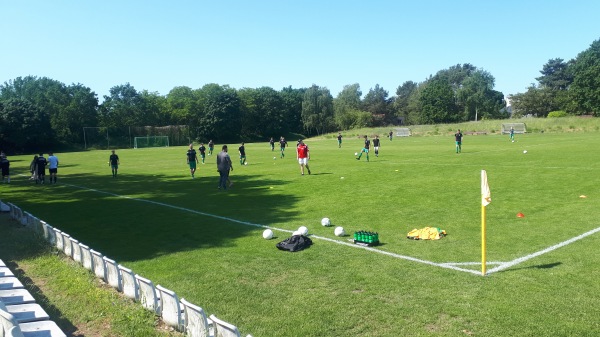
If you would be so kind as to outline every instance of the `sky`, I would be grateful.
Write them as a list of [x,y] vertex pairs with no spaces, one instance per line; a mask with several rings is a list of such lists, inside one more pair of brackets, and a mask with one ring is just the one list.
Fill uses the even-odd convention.
[[490,73],[495,79],[495,89],[507,95],[523,92],[540,76],[540,71],[549,59],[560,58],[566,61],[574,58],[600,37],[600,0],[438,0],[411,1],[397,0],[309,0],[295,1],[279,0],[113,1],[60,0],[56,1],[0,0],[0,84],[28,75],[51,78],[69,85],[80,83],[92,89],[100,99],[114,86],[129,83],[137,89],[167,95],[173,87],[184,86],[197,89],[211,82],[239,89],[268,86],[278,91],[285,87],[300,88],[316,85],[328,88],[334,97],[347,85],[358,83],[364,95],[378,84],[394,96],[398,87],[407,81],[421,82],[437,72],[457,64],[469,63]]

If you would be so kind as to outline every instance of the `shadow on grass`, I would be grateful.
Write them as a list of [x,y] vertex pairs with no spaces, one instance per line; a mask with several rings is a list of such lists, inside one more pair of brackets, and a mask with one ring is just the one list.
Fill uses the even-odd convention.
[[21,269],[19,264],[13,261],[19,261],[41,255],[48,254],[48,246],[43,241],[36,237],[31,230],[20,225],[16,222],[11,220],[7,213],[0,215],[0,238],[0,257],[35,299],[37,304],[41,305],[50,316],[68,336],[82,336],[74,333],[78,330],[71,321],[67,320],[59,309],[44,295],[42,291],[34,281],[26,275],[25,271]]
[[293,206],[299,200],[296,196],[285,193],[284,181],[257,175],[232,175],[233,188],[223,192],[217,189],[218,177],[174,177],[161,174],[151,175],[122,175],[117,178],[89,175],[72,175],[58,180],[56,185],[36,185],[23,180],[15,190],[4,197],[21,208],[92,248],[118,261],[131,261],[151,259],[161,255],[196,249],[234,245],[237,238],[262,232],[260,225],[279,226],[298,215]]

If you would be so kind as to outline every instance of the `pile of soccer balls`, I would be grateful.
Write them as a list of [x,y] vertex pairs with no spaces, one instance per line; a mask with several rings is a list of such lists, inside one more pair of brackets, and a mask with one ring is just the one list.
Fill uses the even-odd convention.
[[[304,235],[304,236],[308,235],[308,229],[306,226],[302,226],[297,229],[299,230],[294,231],[292,235]],[[339,237],[345,236],[346,234],[344,228],[340,226],[339,226],[334,229],[334,234]],[[272,230],[270,229],[265,229],[263,232],[263,238],[269,240],[273,238],[274,234]],[[332,224],[330,219],[326,217],[321,220],[321,225],[325,227],[330,227]]]

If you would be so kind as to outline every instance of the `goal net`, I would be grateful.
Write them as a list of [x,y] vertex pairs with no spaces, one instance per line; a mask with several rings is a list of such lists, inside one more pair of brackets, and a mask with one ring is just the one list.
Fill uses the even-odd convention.
[[167,136],[147,136],[143,137],[134,137],[134,148],[159,147],[168,147],[169,145],[169,137]]
[[395,129],[396,133],[396,136],[401,137],[406,137],[411,136],[411,130],[408,128],[397,128]]
[[503,123],[501,129],[501,134],[509,134],[510,132],[511,126],[514,130],[514,133],[518,134],[522,134],[526,133],[526,127],[525,123]]

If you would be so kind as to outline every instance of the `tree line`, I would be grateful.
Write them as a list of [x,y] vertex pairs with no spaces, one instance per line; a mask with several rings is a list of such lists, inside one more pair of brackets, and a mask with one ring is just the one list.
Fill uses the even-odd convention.
[[[329,89],[315,84],[307,88],[286,87],[278,91],[269,87],[236,89],[229,86],[212,83],[197,89],[179,85],[165,95],[145,90],[138,91],[128,83],[111,87],[101,104],[96,93],[82,84],[66,84],[46,77],[26,76],[7,81],[0,88],[0,149],[11,152],[37,151],[41,145],[46,148],[79,148],[84,142],[83,127],[99,127],[103,128],[186,126],[189,140],[204,141],[214,138],[224,142],[261,140],[291,134],[316,135],[334,131],[376,126],[449,123],[511,117],[503,93],[495,90],[495,79],[489,72],[468,63],[458,64],[442,70],[420,82],[407,81],[398,87],[394,96],[377,84],[363,96],[359,83],[346,85],[334,98]],[[528,115],[547,116],[551,111],[562,110],[570,114],[600,114],[600,41],[596,41],[574,60],[551,59],[542,69],[538,85],[533,85],[526,92],[509,96],[515,115]]]

